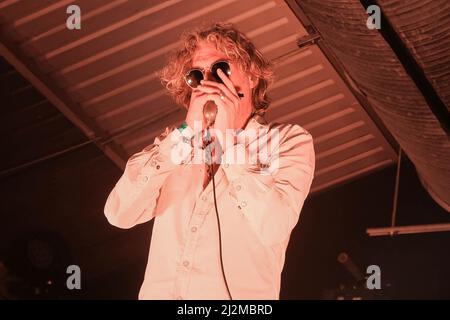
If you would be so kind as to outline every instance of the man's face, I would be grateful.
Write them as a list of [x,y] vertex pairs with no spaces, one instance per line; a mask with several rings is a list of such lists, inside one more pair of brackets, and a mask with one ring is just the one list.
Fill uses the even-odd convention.
[[245,95],[240,101],[238,118],[243,120],[237,122],[244,123],[252,111],[252,90],[255,84],[255,82],[251,80],[249,76],[242,71],[236,63],[230,61],[228,57],[224,53],[217,50],[213,44],[205,42],[200,42],[192,58],[192,68],[206,69],[206,80],[215,81],[209,69],[213,63],[222,60],[228,61],[231,69],[231,76],[229,77],[237,92]]

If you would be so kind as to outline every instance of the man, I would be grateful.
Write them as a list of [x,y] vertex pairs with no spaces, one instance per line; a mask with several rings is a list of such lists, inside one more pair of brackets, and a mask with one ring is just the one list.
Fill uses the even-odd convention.
[[[186,120],[179,128],[168,129],[149,146],[128,160],[124,173],[111,192],[105,206],[105,214],[109,222],[117,227],[128,228],[155,218],[146,273],[139,295],[139,299],[279,299],[280,278],[291,231],[296,224],[312,182],[315,164],[314,151],[311,135],[298,125],[268,125],[262,116],[269,105],[267,91],[272,75],[270,66],[247,38],[229,24],[216,23],[211,26],[197,29],[184,34],[182,47],[174,54],[161,74],[162,81],[177,103],[187,108]],[[203,113],[204,106],[212,101],[217,108],[210,130],[206,130],[208,122]]]

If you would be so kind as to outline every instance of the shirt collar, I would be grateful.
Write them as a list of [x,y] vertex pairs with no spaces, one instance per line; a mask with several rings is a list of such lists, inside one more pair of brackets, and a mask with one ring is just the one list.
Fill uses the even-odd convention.
[[266,120],[263,116],[256,114],[254,114],[249,120],[246,125],[244,130],[262,128],[267,125],[267,121]]
[[245,130],[239,130],[236,135],[237,141],[241,143],[243,143],[245,135],[243,133],[246,131],[250,130],[254,130],[258,132],[260,130],[267,127],[267,123],[264,117],[256,114],[249,119],[244,129]]

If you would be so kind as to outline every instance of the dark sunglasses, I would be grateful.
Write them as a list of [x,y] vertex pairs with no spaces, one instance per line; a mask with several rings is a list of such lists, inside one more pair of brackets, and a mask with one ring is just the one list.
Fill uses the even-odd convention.
[[[194,89],[195,88],[200,85],[201,80],[205,79],[205,69],[194,68],[189,70],[184,77],[186,82],[188,86]],[[209,69],[212,76],[216,82],[223,83],[223,82],[217,73],[219,69],[226,75],[229,77],[231,74],[231,69],[229,63],[226,61],[218,61],[213,63]]]

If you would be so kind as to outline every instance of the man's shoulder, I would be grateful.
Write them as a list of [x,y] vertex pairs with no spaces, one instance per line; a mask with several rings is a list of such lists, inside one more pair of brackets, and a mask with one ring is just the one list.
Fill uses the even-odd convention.
[[259,144],[266,140],[279,145],[302,142],[312,142],[312,137],[308,131],[299,124],[292,124],[272,122],[266,123],[268,122],[263,123],[255,121],[252,121],[247,127],[238,134],[238,141],[245,141],[250,144],[258,142]]
[[302,135],[308,136],[312,136],[310,134],[305,128],[298,124],[286,123],[282,123],[272,122],[266,125],[268,130],[272,131],[276,131],[280,136],[281,137],[283,137],[287,139],[291,137]]

